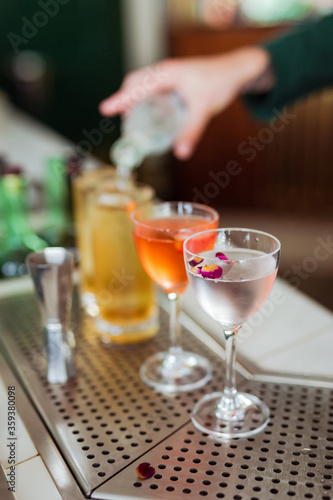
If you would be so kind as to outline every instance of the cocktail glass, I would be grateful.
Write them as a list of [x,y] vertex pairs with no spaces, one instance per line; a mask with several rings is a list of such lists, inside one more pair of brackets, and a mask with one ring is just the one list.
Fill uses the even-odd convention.
[[[207,360],[201,356],[193,353],[183,351],[181,344],[181,332],[179,320],[180,306],[180,296],[185,290],[188,284],[183,257],[183,244],[186,238],[192,234],[204,229],[210,229],[218,227],[218,214],[214,209],[198,204],[187,202],[165,202],[138,209],[133,213],[132,218],[134,222],[134,238],[138,254],[144,269],[151,278],[166,292],[170,305],[170,336],[171,344],[169,351],[158,353],[148,358],[141,367],[140,376],[146,384],[160,391],[174,392],[192,390],[205,384],[211,377],[211,368]],[[206,240],[207,250],[210,242]]]
[[[235,384],[236,379],[235,366],[235,349],[236,335],[244,323],[262,307],[272,288],[277,273],[280,251],[280,243],[274,236],[258,231],[239,228],[225,228],[195,234],[188,238],[184,244],[185,265],[190,284],[201,307],[214,319],[219,323],[225,340],[226,360],[225,386],[223,392],[218,392],[204,396],[194,407],[191,417],[194,424],[198,429],[219,438],[247,437],[260,431],[265,427],[269,419],[269,408],[254,395],[237,392]],[[208,252],[204,244],[205,238],[213,239],[214,243]]]

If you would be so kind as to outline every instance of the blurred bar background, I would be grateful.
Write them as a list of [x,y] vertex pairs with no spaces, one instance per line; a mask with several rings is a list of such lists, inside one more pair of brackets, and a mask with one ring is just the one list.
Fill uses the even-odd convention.
[[[74,0],[60,3],[55,0],[33,3],[20,0],[2,0],[1,30],[4,42],[0,46],[0,86],[3,93],[0,98],[0,154],[11,167],[20,166],[28,183],[25,201],[33,212],[33,226],[38,228],[40,238],[46,237],[41,230],[43,218],[37,216],[45,207],[42,194],[47,192],[45,169],[53,157],[66,163],[66,158],[50,147],[46,150],[43,162],[31,162],[24,142],[2,143],[1,134],[5,138],[11,125],[11,136],[25,137],[24,114],[18,126],[11,124],[6,103],[7,97],[19,108],[64,136],[74,151],[85,141],[86,152],[107,164],[110,146],[119,135],[119,120],[112,118],[108,134],[100,132],[101,117],[97,109],[98,103],[118,88],[126,72],[144,65],[152,64],[164,57],[179,57],[212,54],[259,42],[289,29],[295,25],[332,12],[333,2],[329,0],[182,0],[122,0],[102,0],[97,3]],[[170,154],[146,160],[139,172],[139,179],[153,185],[162,199],[192,200],[208,204],[220,211],[222,225],[247,225],[272,232],[283,240],[281,274],[313,253],[317,238],[332,234],[333,199],[332,195],[333,175],[332,162],[333,88],[326,88],[299,101],[287,110],[296,117],[287,123],[281,132],[273,133],[268,124],[255,121],[240,100],[211,122],[194,156],[186,162],[179,162]],[[309,278],[302,280],[301,288],[327,306],[333,308],[333,272],[331,262],[322,262]],[[212,188],[208,186],[212,178],[221,175],[229,161],[239,162],[241,173],[231,178],[226,187]],[[258,139],[260,147],[253,158],[244,150],[250,136]],[[62,184],[59,200],[70,210],[69,193]],[[69,241],[74,237],[69,214],[66,233],[58,241]],[[0,239],[4,232],[6,213],[0,201]]]

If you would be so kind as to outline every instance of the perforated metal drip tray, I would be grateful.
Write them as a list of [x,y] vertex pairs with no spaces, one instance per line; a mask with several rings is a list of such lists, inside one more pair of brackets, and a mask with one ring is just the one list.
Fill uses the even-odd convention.
[[[333,390],[325,388],[251,381],[239,374],[238,385],[262,398],[270,407],[271,419],[265,431],[252,438],[224,443],[212,439],[196,430],[191,423],[189,414],[195,402],[205,393],[220,390],[223,383],[223,362],[214,350],[205,345],[189,331],[184,328],[183,339],[184,347],[204,355],[211,361],[214,369],[213,379],[206,387],[191,393],[169,396],[152,391],[141,382],[138,372],[143,360],[153,353],[168,348],[167,314],[161,309],[161,331],[155,339],[145,344],[124,348],[114,347],[107,349],[100,344],[93,330],[89,319],[83,317],[78,307],[74,306],[74,329],[77,341],[76,359],[78,368],[78,379],[65,385],[49,385],[44,376],[45,363],[42,349],[39,315],[34,297],[26,295],[2,300],[0,311],[1,342],[27,391],[85,496],[96,499],[139,498],[143,499],[222,498],[239,500],[305,498],[328,500],[332,498],[333,452]],[[155,475],[147,480],[139,480],[135,470],[139,462],[150,462],[156,469]],[[62,495],[65,499],[72,500],[73,496]]]

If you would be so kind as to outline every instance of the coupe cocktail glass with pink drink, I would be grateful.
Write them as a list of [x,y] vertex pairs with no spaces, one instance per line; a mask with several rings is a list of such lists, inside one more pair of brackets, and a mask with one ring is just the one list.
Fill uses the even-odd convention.
[[[183,243],[188,236],[201,230],[216,228],[218,224],[218,213],[211,208],[203,205],[187,202],[166,202],[137,209],[132,216],[134,224],[134,238],[138,255],[143,267],[149,276],[166,292],[170,305],[170,332],[171,346],[169,351],[155,354],[146,360],[140,371],[141,377],[146,384],[158,390],[173,392],[191,390],[204,385],[211,377],[211,369],[208,361],[200,355],[184,351],[181,346],[179,315],[180,310],[179,297],[185,290],[188,284],[183,255]],[[210,242],[206,239],[205,244],[208,250]]]
[[[263,232],[246,229],[226,228],[202,232],[191,236],[184,243],[185,264],[188,277],[197,299],[202,308],[221,325],[226,349],[226,365],[225,386],[223,392],[206,395],[197,403],[192,412],[192,420],[196,428],[220,438],[247,437],[258,432],[264,428],[269,418],[269,410],[265,404],[253,395],[237,392],[235,385],[235,345],[236,335],[244,323],[262,307],[272,288],[277,273],[280,251],[280,243],[275,237]],[[207,237],[213,239],[214,244],[208,251],[202,243]]]

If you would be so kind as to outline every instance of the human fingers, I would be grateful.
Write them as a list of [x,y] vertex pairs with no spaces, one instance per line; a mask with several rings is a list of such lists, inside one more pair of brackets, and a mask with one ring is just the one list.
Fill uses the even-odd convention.
[[173,151],[176,157],[182,160],[188,159],[192,154],[203,134],[209,120],[209,115],[204,111],[194,113],[196,112],[192,112],[188,118],[187,123],[181,132],[174,145]]
[[173,89],[176,81],[175,74],[175,63],[171,60],[166,60],[153,66],[149,66],[130,73],[125,77],[119,91],[115,93],[100,103],[99,108],[101,113],[108,116],[120,113],[124,113],[133,107],[141,101],[152,95],[162,91]]

